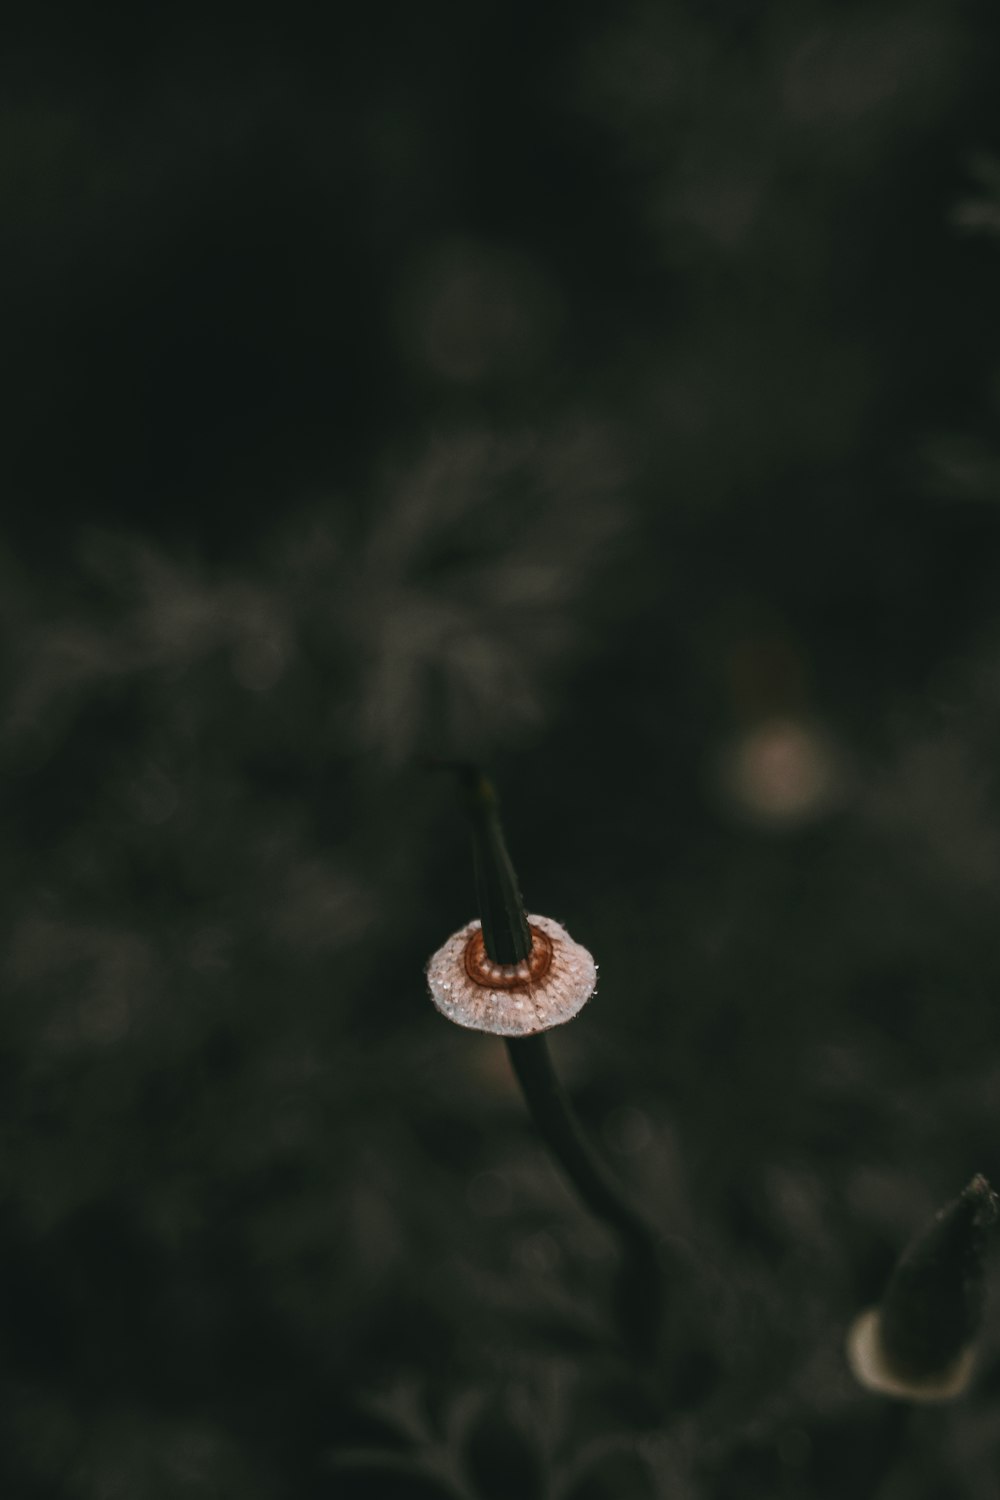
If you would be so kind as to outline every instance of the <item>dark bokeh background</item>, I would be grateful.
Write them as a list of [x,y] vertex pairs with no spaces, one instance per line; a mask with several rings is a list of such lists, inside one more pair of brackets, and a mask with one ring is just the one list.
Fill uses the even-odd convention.
[[[999,1181],[1000,307],[1000,21],[990,4],[670,3],[623,6],[384,8],[360,20],[287,11],[267,25],[207,7],[109,21],[38,8],[0,59],[0,217],[4,226],[3,788],[5,793],[0,1296],[4,1496],[113,1500],[451,1495],[471,1500],[995,1495],[1000,1462],[1000,1288],[975,1390],[953,1409],[900,1414],[853,1387],[840,1354],[846,1324],[876,1293],[900,1245],[977,1170]],[[628,1366],[607,1313],[613,1247],[568,1194],[533,1137],[498,1044],[449,1027],[423,994],[425,956],[473,913],[468,849],[449,787],[417,766],[426,754],[478,756],[496,770],[528,905],[563,920],[601,961],[601,994],[553,1046],[587,1126],[689,1268],[674,1290],[689,1316],[657,1384]]]

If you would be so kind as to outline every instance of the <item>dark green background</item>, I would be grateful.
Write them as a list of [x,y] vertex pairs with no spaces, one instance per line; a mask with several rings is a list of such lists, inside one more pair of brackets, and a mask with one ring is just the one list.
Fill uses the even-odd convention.
[[[4,401],[3,1025],[0,1034],[0,1355],[5,1495],[135,1500],[164,1496],[748,1497],[989,1495],[999,1466],[1000,1332],[988,1324],[977,1388],[953,1410],[901,1416],[852,1387],[840,1354],[845,1330],[911,1234],[977,1170],[999,1181],[998,936],[1000,118],[992,5],[809,3],[381,9],[354,15],[174,8],[158,17],[33,9],[1,54]],[[607,1314],[613,1248],[568,1195],[533,1137],[498,1044],[450,1028],[423,993],[426,955],[472,915],[471,860],[451,788],[418,766],[424,755],[478,757],[496,773],[528,906],[560,918],[601,963],[600,995],[552,1047],[589,1129],[690,1269],[674,1297],[692,1313],[657,1386],[627,1367]],[[771,811],[732,769],[763,744],[779,762]]]

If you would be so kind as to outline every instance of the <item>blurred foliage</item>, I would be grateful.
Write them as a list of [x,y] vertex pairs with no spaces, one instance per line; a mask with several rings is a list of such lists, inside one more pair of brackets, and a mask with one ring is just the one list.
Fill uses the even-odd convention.
[[[109,1497],[711,1497],[995,1494],[1000,1323],[990,1322],[975,1391],[955,1409],[920,1415],[890,1408],[850,1385],[842,1336],[914,1231],[977,1170],[999,1183],[996,894],[1000,873],[1000,541],[997,17],[988,5],[747,3],[420,12],[231,19],[213,6],[121,17],[27,15],[1,61],[0,208],[6,225],[7,493],[0,575],[5,789],[0,1330],[4,1495]],[[551,912],[600,959],[601,993],[553,1048],[584,1120],[671,1247],[675,1323],[662,1370],[630,1369],[609,1320],[614,1248],[566,1192],[533,1136],[497,1046],[444,1024],[422,993],[425,957],[472,914],[471,860],[450,791],[418,764],[425,755],[481,757],[497,770],[512,851],[531,908]]]

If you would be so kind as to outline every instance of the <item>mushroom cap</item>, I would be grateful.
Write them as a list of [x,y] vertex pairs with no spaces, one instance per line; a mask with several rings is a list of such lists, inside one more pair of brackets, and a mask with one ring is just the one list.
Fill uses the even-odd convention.
[[877,1393],[915,1402],[934,1402],[952,1399],[962,1394],[969,1384],[975,1360],[975,1348],[967,1347],[949,1364],[930,1376],[918,1379],[898,1372],[888,1360],[882,1346],[878,1308],[872,1308],[860,1315],[852,1324],[848,1334],[846,1348],[848,1363],[857,1381],[868,1389]]
[[574,941],[559,923],[545,916],[528,915],[533,942],[531,958],[524,964],[503,966],[492,963],[483,951],[480,920],[474,920],[451,936],[429,961],[427,975],[431,997],[438,1010],[453,1022],[469,1029],[510,1037],[531,1036],[566,1022],[578,1013],[597,987],[597,965],[589,952]]

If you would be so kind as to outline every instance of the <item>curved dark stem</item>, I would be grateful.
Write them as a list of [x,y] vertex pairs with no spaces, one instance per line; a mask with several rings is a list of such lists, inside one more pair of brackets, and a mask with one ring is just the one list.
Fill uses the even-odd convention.
[[647,1359],[655,1355],[663,1319],[663,1284],[658,1243],[654,1231],[623,1194],[619,1186],[597,1158],[578,1121],[556,1075],[543,1034],[531,1037],[506,1040],[513,1069],[540,1135],[587,1207],[614,1230],[620,1241],[623,1259],[618,1282],[618,1312],[626,1339],[636,1353]]

